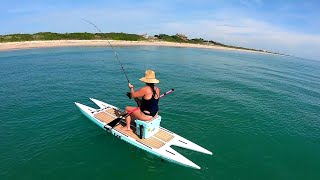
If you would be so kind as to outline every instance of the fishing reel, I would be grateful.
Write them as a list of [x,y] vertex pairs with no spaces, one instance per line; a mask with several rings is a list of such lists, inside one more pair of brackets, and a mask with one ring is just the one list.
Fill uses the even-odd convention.
[[[139,108],[141,104],[141,100],[138,98],[134,98],[134,99],[137,104]],[[131,93],[129,92],[126,93],[126,94],[129,99],[132,99]]]

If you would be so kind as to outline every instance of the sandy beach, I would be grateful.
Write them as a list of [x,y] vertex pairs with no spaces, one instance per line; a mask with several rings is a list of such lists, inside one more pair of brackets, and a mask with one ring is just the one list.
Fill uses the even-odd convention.
[[[109,44],[107,40],[52,40],[48,41],[34,41],[14,42],[0,43],[0,51],[4,51],[24,49],[34,48],[38,48],[61,47],[84,46],[109,46]],[[206,45],[195,44],[183,43],[165,42],[159,41],[131,41],[113,40],[109,40],[113,46],[157,46],[178,47],[201,48],[215,49],[220,50],[225,50],[238,51],[258,53],[266,53],[264,52],[255,51],[239,49],[223,47],[222,46]]]

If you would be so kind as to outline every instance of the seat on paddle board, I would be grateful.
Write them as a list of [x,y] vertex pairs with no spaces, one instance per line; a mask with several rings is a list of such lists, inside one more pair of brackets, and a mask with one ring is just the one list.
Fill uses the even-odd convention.
[[159,130],[160,123],[161,121],[161,117],[162,116],[158,115],[149,121],[135,120],[136,126],[136,132],[138,136],[142,139],[142,138],[146,138],[145,139],[150,137],[157,133]]

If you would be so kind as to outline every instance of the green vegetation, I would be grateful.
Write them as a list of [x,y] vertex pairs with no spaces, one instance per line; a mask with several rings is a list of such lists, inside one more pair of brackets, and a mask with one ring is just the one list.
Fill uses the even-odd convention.
[[157,35],[153,36],[161,40],[171,42],[185,43],[200,44],[204,44],[205,41],[201,38],[197,39],[189,39],[184,35],[180,35],[178,34],[170,36],[171,35],[162,34]]
[[[220,46],[224,47],[238,49],[255,51],[271,53],[273,52],[263,51],[265,50],[259,50],[248,48],[241,47],[235,46],[227,45],[217,42],[210,40],[205,40],[201,38],[189,39],[184,35],[182,34],[178,34],[170,36],[171,35],[162,34],[158,34],[160,35],[155,35],[154,37],[161,40],[165,41],[183,43],[199,44],[206,45]],[[273,54],[277,54],[279,53],[275,53]]]
[[164,34],[158,34],[160,35],[156,35],[153,37],[160,39],[164,41],[173,42],[180,42],[178,43],[185,41],[183,40],[179,37],[176,35],[172,35],[172,36]]
[[[52,40],[107,40],[105,39],[112,40],[116,40],[139,41],[150,41],[148,40],[157,41],[163,41],[181,43],[201,44],[204,45],[220,46],[230,48],[240,49],[247,50],[264,52],[273,53],[263,50],[259,50],[248,48],[227,45],[217,42],[210,40],[205,40],[201,38],[189,39],[183,34],[170,35],[162,34],[156,35],[153,37],[146,37],[141,35],[124,33],[113,33],[115,32],[107,33],[86,33],[88,32],[80,33],[64,33],[42,32],[32,34],[18,34],[0,35],[0,43],[7,42],[31,41]],[[278,54],[277,52],[273,54]]]
[[43,32],[39,32],[41,33],[29,34],[16,34],[4,35],[0,35],[0,42],[8,42],[27,41],[31,41],[52,40],[101,40],[105,39],[114,40],[121,40],[138,41],[145,40],[147,39],[139,35],[134,34],[120,33],[85,33],[68,33],[60,34],[62,33]]

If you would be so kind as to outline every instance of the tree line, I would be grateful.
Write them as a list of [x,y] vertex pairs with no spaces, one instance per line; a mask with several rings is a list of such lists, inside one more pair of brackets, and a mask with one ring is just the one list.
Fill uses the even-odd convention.
[[48,40],[108,40],[117,40],[136,41],[140,41],[157,40],[170,42],[185,43],[220,46],[225,47],[239,49],[257,51],[272,53],[267,51],[241,47],[229,45],[224,44],[210,40],[205,40],[201,38],[188,39],[185,35],[181,34],[172,35],[162,34],[155,35],[152,37],[148,37],[141,35],[125,33],[118,33],[114,32],[108,33],[89,33],[85,32],[67,33],[42,32],[32,34],[18,34],[0,35],[0,43],[7,42],[35,41]]

